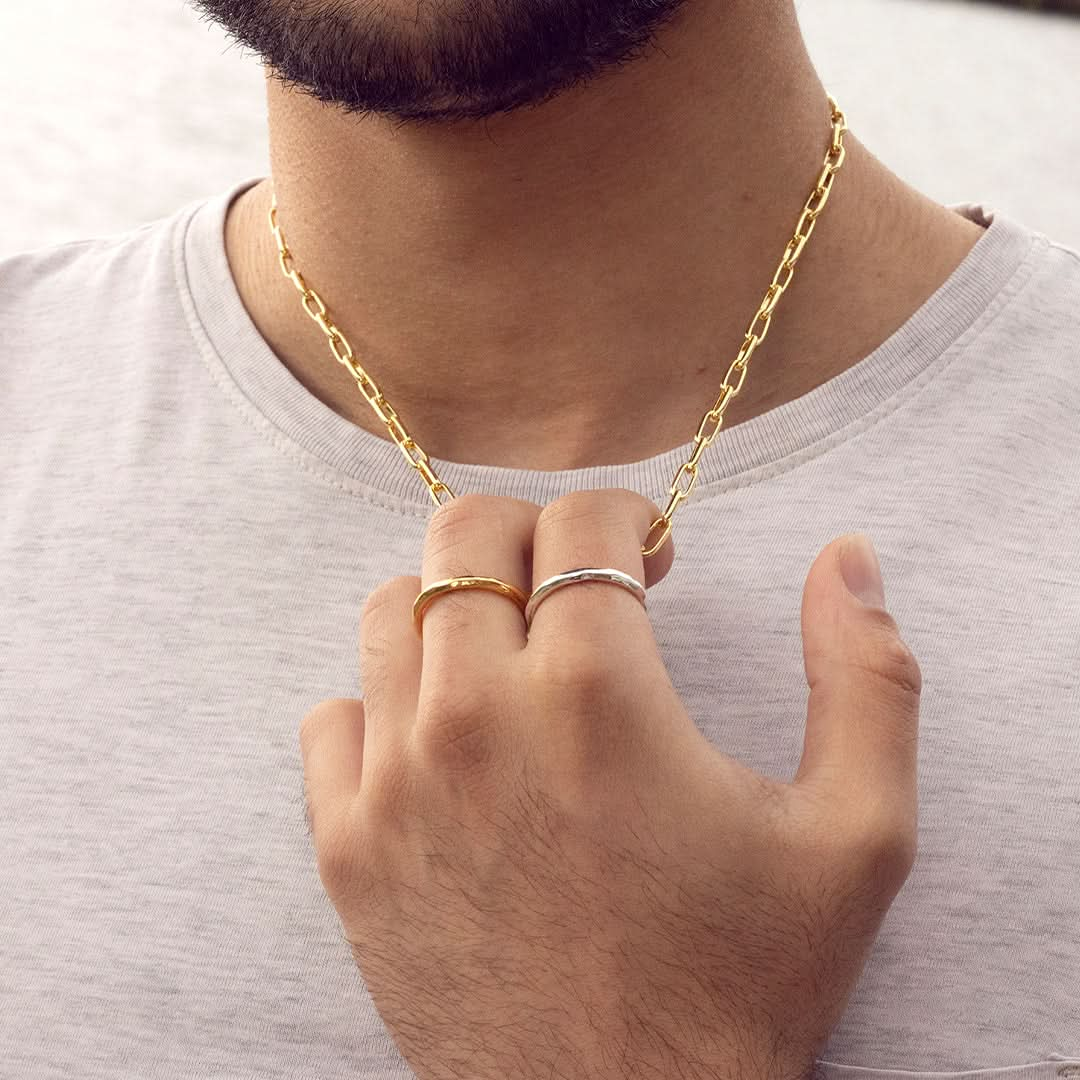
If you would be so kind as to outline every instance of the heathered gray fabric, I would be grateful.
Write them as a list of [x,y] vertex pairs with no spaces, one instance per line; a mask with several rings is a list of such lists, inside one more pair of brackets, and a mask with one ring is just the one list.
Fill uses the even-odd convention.
[[[258,177],[126,234],[41,249],[0,261],[0,746],[0,1073],[2,1077],[392,1079],[410,1076],[370,1003],[319,883],[304,820],[297,724],[312,704],[331,696],[360,696],[356,656],[358,617],[367,592],[388,576],[416,572],[430,502],[392,445],[353,426],[307,392],[275,358],[245,313],[224,259],[223,222],[227,202]],[[906,324],[861,363],[807,395],[723,433],[705,460],[696,496],[680,513],[676,567],[650,595],[650,614],[677,689],[710,740],[766,774],[790,778],[800,757],[806,702],[799,620],[802,585],[816,553],[843,531],[865,529],[877,544],[890,606],[925,675],[920,740],[920,855],[821,1061],[830,1080],[965,1074],[1001,1080],[1077,1080],[1080,1065],[1080,256],[978,203],[953,207],[988,228],[963,264]],[[685,446],[636,464],[550,473],[443,464],[453,488],[511,494],[545,503],[572,489],[624,485],[660,499]]]

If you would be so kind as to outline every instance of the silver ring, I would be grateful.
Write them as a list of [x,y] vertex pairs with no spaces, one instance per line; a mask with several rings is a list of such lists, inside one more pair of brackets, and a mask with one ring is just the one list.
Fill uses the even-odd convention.
[[532,592],[524,612],[527,631],[530,627],[537,609],[544,599],[560,588],[576,583],[594,581],[605,582],[621,586],[631,592],[645,605],[646,591],[644,586],[630,575],[614,568],[580,568],[554,575],[543,582]]

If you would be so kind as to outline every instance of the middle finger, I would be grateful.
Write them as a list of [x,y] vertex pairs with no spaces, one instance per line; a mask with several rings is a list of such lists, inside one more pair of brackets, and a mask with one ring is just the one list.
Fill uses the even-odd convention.
[[[495,577],[529,595],[533,533],[541,508],[535,504],[512,498],[470,494],[458,497],[438,509],[431,518],[425,539],[422,568],[422,588],[456,576]],[[471,588],[433,597],[423,616],[422,629],[425,674],[462,677],[478,666],[525,647],[525,625],[522,611],[511,598],[483,589]]]

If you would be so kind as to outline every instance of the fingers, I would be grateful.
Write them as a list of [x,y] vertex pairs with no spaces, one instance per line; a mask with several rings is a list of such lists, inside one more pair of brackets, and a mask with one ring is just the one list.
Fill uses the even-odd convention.
[[361,621],[360,664],[367,710],[367,755],[374,770],[401,757],[410,738],[423,683],[469,685],[479,667],[491,669],[499,656],[522,648],[526,639],[521,610],[511,599],[486,590],[470,589],[434,597],[423,613],[420,636],[416,631],[412,608],[418,594],[431,583],[459,576],[495,577],[528,593],[532,535],[539,507],[520,500],[468,494],[453,500],[433,513],[425,537],[421,577],[398,577],[378,587],[368,598]]
[[[547,506],[539,513],[533,538],[532,588],[554,575],[580,568],[613,568],[627,573],[647,587],[660,580],[672,566],[674,544],[670,541],[646,562],[640,550],[659,511],[653,503],[636,493],[621,488],[572,493]],[[530,634],[530,641],[546,636],[585,635],[596,642],[606,641],[619,648],[628,629],[644,633],[653,642],[648,616],[639,600],[625,588],[605,582],[575,583],[548,595],[536,610]]]
[[[879,602],[883,596],[872,547],[864,554],[848,535],[829,544],[814,561],[803,592],[802,619],[805,668],[810,689],[804,755],[794,782],[822,786],[836,799],[867,811],[873,806],[884,814],[913,819],[917,790],[917,740],[921,673],[916,659],[901,638],[895,621]],[[868,601],[861,600],[847,588],[845,577],[864,586]],[[842,561],[850,557],[849,574],[842,573]]]
[[359,791],[364,758],[364,707],[361,701],[349,699],[334,699],[320,702],[302,720],[300,733],[308,817],[316,847],[320,848],[337,827]]
[[[529,595],[533,534],[541,507],[519,499],[470,494],[456,499],[438,509],[430,521],[424,545],[422,577],[424,588],[437,581],[466,575],[498,578]],[[449,675],[462,680],[479,664],[490,664],[493,660],[523,649],[526,639],[522,609],[510,598],[483,589],[467,589],[433,599],[423,618],[424,668],[436,677]]]
[[412,622],[412,604],[421,587],[419,577],[402,576],[391,579],[373,590],[365,602],[360,624],[359,661],[361,681],[366,705],[365,751],[371,764],[400,753],[417,708],[423,661],[423,646]]
[[[366,706],[365,769],[376,772],[404,754],[421,703],[429,688],[452,689],[458,696],[497,677],[500,659],[522,652],[528,640],[522,611],[512,599],[489,591],[472,588],[434,597],[422,615],[422,637],[416,633],[411,609],[418,594],[431,583],[461,576],[492,577],[518,588],[526,598],[534,585],[555,573],[584,566],[615,567],[649,586],[669,570],[673,556],[670,542],[644,566],[640,548],[659,512],[655,505],[632,491],[610,490],[574,493],[545,508],[521,500],[472,494],[454,499],[433,514],[425,537],[421,579],[400,576],[382,585],[369,596],[361,621],[360,666]],[[644,657],[657,658],[656,644],[640,601],[620,587],[604,583],[574,584],[545,599],[537,619],[547,634],[584,636],[610,647],[621,663],[634,658],[625,638],[628,627],[636,626]]]

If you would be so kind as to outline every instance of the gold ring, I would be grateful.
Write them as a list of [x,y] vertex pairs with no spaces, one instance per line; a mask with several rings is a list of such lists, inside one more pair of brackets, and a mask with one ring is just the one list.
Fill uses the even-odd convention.
[[497,578],[476,576],[461,576],[435,582],[421,591],[416,598],[413,605],[413,614],[414,624],[418,633],[422,633],[422,622],[424,612],[431,602],[439,596],[460,590],[477,588],[495,592],[512,599],[523,613],[528,602],[528,598],[520,589]]

